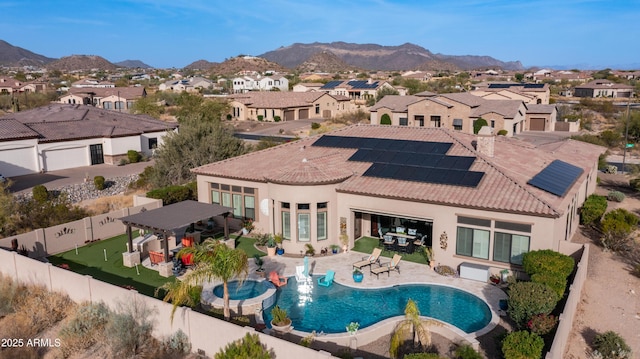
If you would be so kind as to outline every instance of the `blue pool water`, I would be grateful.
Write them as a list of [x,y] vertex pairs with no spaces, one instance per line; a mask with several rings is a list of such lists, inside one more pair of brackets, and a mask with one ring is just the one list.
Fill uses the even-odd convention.
[[[295,329],[306,332],[340,333],[346,331],[345,327],[351,322],[358,322],[361,328],[367,327],[385,319],[395,316],[404,316],[404,309],[409,298],[417,302],[421,315],[438,319],[451,324],[468,333],[480,330],[491,321],[491,313],[486,303],[477,297],[464,291],[450,287],[424,284],[402,285],[378,289],[362,289],[347,287],[334,282],[330,287],[317,286],[317,276],[313,276],[313,286],[307,294],[303,288],[299,291],[295,280],[290,278],[287,286],[278,288],[276,304],[288,311]],[[271,308],[266,308],[264,312],[265,323],[270,323],[271,317],[270,312]]]
[[[267,286],[262,282],[251,280],[245,280],[241,286],[239,285],[240,281],[232,281],[228,282],[228,288],[229,292],[230,300],[240,300],[252,298],[259,296],[266,292]],[[213,292],[218,298],[223,298],[223,293],[224,289],[222,284],[221,284],[214,287]]]

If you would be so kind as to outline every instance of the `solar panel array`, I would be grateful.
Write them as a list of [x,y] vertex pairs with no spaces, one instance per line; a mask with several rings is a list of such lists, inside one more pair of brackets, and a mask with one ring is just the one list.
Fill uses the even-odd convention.
[[352,88],[357,89],[373,89],[377,88],[378,84],[378,81],[370,83],[368,81],[364,80],[353,80],[348,82],[348,83]]
[[583,169],[560,160],[555,160],[532,178],[528,183],[533,186],[560,197],[563,197],[583,172]]
[[545,84],[538,84],[524,83],[526,84],[518,83],[509,84],[505,83],[496,83],[494,84],[489,84],[488,88],[495,89],[502,89],[509,88],[515,86],[521,86],[525,88],[526,89],[539,89],[544,88]]
[[332,89],[339,85],[343,83],[343,81],[330,81],[328,82],[319,89]]
[[347,160],[361,162],[373,163],[363,174],[364,176],[421,182],[471,187],[476,187],[484,176],[484,172],[470,171],[469,169],[475,161],[475,157],[445,155],[454,144],[438,142],[404,140],[324,135],[314,142],[311,146],[339,148],[354,148],[358,150]]

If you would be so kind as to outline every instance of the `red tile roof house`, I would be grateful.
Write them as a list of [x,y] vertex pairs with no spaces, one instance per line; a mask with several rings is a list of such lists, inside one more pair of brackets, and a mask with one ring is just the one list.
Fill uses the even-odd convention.
[[92,104],[96,107],[108,110],[114,110],[122,112],[131,112],[133,106],[138,99],[146,97],[147,93],[145,87],[135,87],[130,87],[97,88],[83,87],[74,87],[70,88],[68,94],[59,98],[58,103],[73,104],[83,104],[88,105]]
[[433,247],[437,262],[455,267],[464,262],[478,264],[495,269],[519,270],[523,253],[539,249],[559,249],[563,241],[569,241],[578,227],[578,209],[596,186],[598,156],[606,149],[587,143],[569,140],[539,146],[502,136],[492,136],[486,126],[478,136],[441,128],[421,128],[397,126],[354,125],[327,134],[311,137],[196,168],[199,201],[233,207],[236,218],[252,218],[256,229],[264,233],[280,233],[284,236],[283,246],[286,252],[299,254],[308,243],[317,249],[340,243],[340,235],[348,235],[350,248],[360,236],[378,237],[397,226],[416,230]]
[[51,104],[36,109],[10,114],[0,117],[0,173],[8,177],[105,163],[114,165],[127,156],[127,151],[132,150],[151,155],[154,148],[162,145],[164,136],[169,132],[178,130],[177,124],[160,121],[145,115],[133,115],[99,109],[92,106],[61,104]]

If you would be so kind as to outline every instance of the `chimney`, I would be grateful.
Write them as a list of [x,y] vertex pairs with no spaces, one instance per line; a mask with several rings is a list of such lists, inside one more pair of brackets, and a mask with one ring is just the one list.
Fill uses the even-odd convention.
[[488,126],[483,126],[480,130],[477,135],[476,150],[480,153],[488,157],[494,157],[495,137],[493,133],[492,128]]

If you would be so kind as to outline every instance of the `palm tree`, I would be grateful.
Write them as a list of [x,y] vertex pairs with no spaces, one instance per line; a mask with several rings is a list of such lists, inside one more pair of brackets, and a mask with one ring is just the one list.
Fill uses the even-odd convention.
[[191,253],[193,257],[194,269],[183,276],[182,280],[167,283],[161,287],[167,291],[163,300],[167,302],[171,301],[173,305],[171,319],[173,319],[173,315],[179,305],[184,304],[192,306],[196,304],[191,293],[192,288],[196,286],[200,286],[206,281],[217,279],[223,281],[224,316],[226,320],[230,320],[228,281],[235,278],[243,282],[248,274],[248,258],[246,253],[240,249],[233,249],[221,242],[211,239],[206,239],[202,244],[191,247],[185,247],[178,254],[178,258]]
[[409,299],[404,311],[406,318],[397,325],[391,338],[389,351],[391,358],[397,358],[400,347],[409,334],[413,334],[413,340],[414,346],[420,344],[423,350],[427,347],[431,345],[431,333],[428,328],[430,326],[443,326],[439,321],[431,319],[422,319],[416,303],[411,299]]

